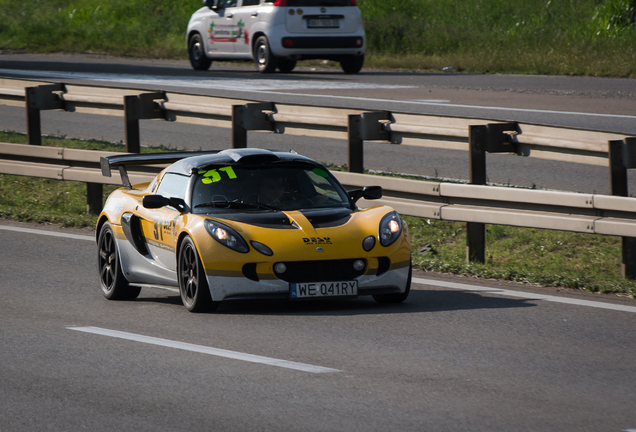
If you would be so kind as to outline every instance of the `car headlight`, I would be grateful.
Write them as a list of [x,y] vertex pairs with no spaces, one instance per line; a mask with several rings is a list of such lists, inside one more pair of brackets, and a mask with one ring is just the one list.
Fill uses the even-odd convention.
[[233,229],[225,225],[215,221],[210,220],[206,220],[204,224],[207,231],[214,239],[223,245],[233,250],[241,253],[245,253],[249,252],[249,247],[243,238]]
[[398,214],[394,211],[384,216],[381,221],[379,227],[379,236],[380,244],[385,247],[390,245],[396,241],[400,236],[402,232],[402,223],[400,218]]

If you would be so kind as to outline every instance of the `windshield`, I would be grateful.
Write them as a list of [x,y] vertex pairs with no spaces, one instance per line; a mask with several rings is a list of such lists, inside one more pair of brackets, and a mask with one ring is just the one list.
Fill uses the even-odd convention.
[[209,213],[284,210],[319,208],[349,207],[349,200],[345,191],[325,169],[307,165],[243,166],[229,165],[208,167],[198,171],[193,190],[192,205],[193,213]]

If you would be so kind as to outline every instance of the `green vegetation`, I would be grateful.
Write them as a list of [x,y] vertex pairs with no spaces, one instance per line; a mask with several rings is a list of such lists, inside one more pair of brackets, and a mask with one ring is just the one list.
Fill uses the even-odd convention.
[[[0,174],[0,218],[10,219],[29,222],[58,224],[62,226],[85,227],[94,227],[96,223],[96,216],[87,214],[86,194],[87,190],[86,184],[81,182],[63,181],[42,178],[6,175]],[[125,145],[94,140],[87,140],[67,139],[63,137],[48,137],[44,136],[41,144],[45,146],[110,151],[125,151]],[[11,132],[0,132],[0,142],[26,144],[27,140],[25,135]],[[142,152],[175,151],[164,147],[142,148]],[[104,197],[108,196],[118,186],[104,185]]]
[[[364,18],[368,41],[367,66],[428,70],[439,70],[446,66],[454,66],[457,71],[622,76],[636,76],[636,0],[404,0],[400,1],[372,0],[357,0]],[[189,15],[202,5],[200,0],[107,0],[100,2],[89,0],[0,0],[0,48],[46,52],[92,52],[158,58],[186,58],[184,37]]]
[[[466,230],[464,223],[406,217],[412,241],[413,259],[414,264],[424,269],[459,274],[587,290],[595,292],[608,292],[632,296],[636,295],[636,283],[621,279],[621,239],[616,237],[491,225],[487,225],[486,264],[465,264]],[[86,187],[83,183],[0,174],[0,218],[43,223],[54,223],[64,226],[95,227],[96,217],[86,214]],[[123,145],[93,140],[87,141],[43,136],[43,145],[61,147],[111,151],[124,151]],[[0,132],[0,142],[26,143],[26,138],[23,134]],[[143,148],[143,152],[172,150],[161,147],[157,148]],[[117,187],[104,186],[105,197]]]

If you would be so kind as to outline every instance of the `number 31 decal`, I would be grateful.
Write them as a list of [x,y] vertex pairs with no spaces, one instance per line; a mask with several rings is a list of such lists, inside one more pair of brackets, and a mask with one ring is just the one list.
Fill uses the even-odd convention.
[[220,181],[222,179],[221,174],[217,171],[222,171],[226,173],[229,179],[234,179],[237,177],[233,170],[230,166],[221,168],[208,170],[209,171],[202,170],[197,173],[204,174],[202,181],[204,184],[208,184]]

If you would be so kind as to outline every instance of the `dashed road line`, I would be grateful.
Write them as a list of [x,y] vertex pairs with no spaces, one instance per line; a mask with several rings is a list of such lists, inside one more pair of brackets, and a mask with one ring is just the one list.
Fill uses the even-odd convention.
[[142,335],[90,326],[83,327],[69,326],[66,329],[77,331],[105,336],[149,344],[205,354],[250,362],[313,373],[328,373],[341,372],[340,370],[307,364],[244,353],[200,345]]

